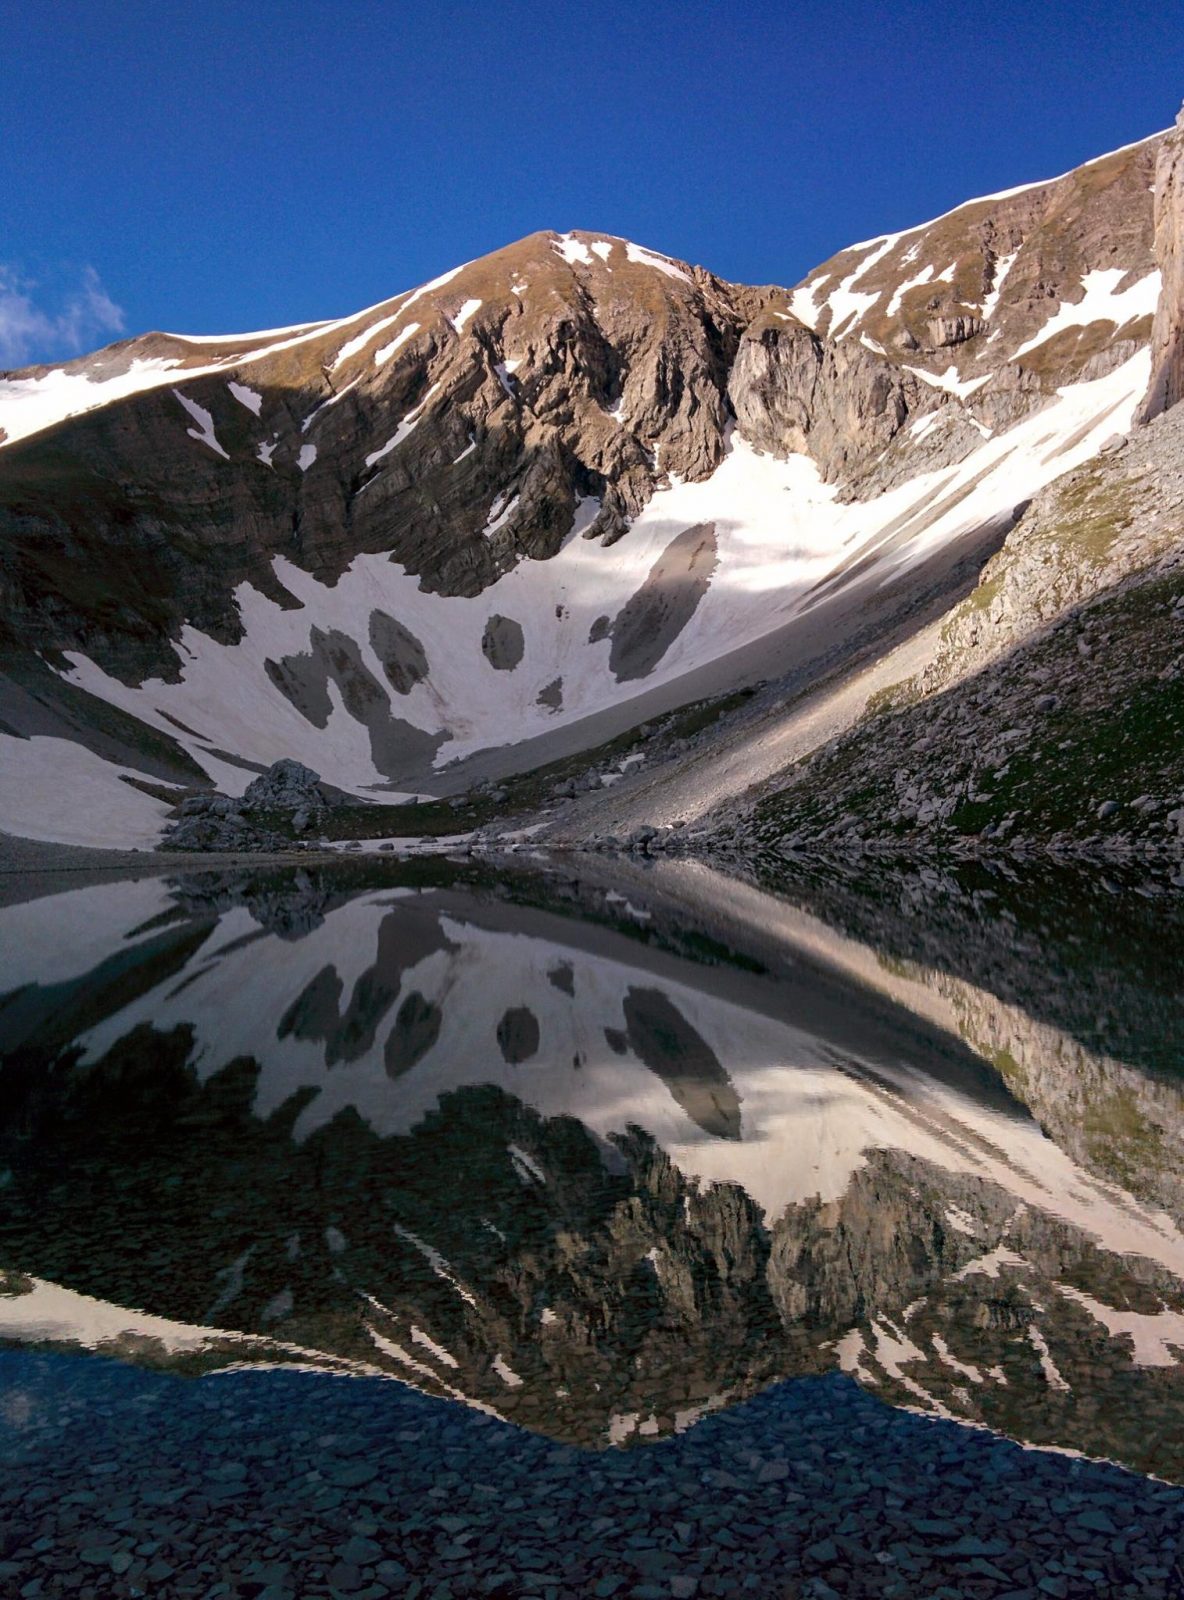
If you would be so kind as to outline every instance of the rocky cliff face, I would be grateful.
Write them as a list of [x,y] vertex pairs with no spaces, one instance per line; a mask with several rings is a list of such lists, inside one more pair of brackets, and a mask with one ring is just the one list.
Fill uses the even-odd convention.
[[1155,172],[1155,252],[1162,280],[1162,293],[1156,312],[1151,337],[1152,376],[1142,415],[1148,421],[1177,403],[1184,394],[1184,110],[1180,111],[1174,131],[1161,144]]
[[812,455],[827,482],[847,482],[884,451],[908,421],[914,423],[936,409],[948,396],[857,341],[830,342],[782,312],[760,314],[745,331],[729,378],[728,393],[741,432],[757,448],[781,455],[793,452]]

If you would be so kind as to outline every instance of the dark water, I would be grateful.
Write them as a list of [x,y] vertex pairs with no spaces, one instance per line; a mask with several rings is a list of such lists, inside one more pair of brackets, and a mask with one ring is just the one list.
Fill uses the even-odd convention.
[[594,878],[541,864],[511,874],[444,862],[401,867],[127,882],[46,896],[0,909],[0,1594],[395,1595],[1157,1595],[1184,1595],[1184,1086],[1179,903],[1137,885],[920,874],[875,882],[819,876],[766,893],[682,863]]

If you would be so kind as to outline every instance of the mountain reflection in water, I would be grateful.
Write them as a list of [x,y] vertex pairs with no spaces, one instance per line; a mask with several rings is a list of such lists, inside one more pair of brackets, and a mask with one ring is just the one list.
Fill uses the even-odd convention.
[[598,883],[538,871],[495,882],[479,869],[143,880],[75,890],[0,909],[0,1338],[100,1350],[139,1364],[197,1374],[240,1362],[293,1362],[360,1376],[388,1375],[581,1447],[632,1444],[670,1435],[783,1379],[844,1370],[879,1398],[1184,1481],[1184,1240],[1179,1173],[1184,1116],[1182,1081],[1108,1054],[1063,1021],[1025,1011],[997,969],[980,985],[935,961],[905,961],[812,913],[673,863],[663,874]]

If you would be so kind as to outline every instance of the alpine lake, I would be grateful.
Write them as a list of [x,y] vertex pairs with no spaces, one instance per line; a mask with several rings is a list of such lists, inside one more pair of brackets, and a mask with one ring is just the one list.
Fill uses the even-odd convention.
[[6,887],[0,915],[0,1595],[282,1600],[740,1596],[1167,1600],[1184,1594],[1184,899],[1168,886],[984,864],[953,869],[786,864],[728,877],[701,863],[520,857],[365,859],[38,886]]

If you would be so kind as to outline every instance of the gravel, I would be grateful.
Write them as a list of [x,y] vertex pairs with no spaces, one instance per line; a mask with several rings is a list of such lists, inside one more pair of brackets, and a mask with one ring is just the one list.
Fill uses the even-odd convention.
[[890,1409],[841,1376],[789,1381],[660,1444],[600,1453],[577,1450],[393,1382],[257,1369],[187,1381],[101,1359],[10,1351],[0,1353],[0,1593],[25,1597],[226,1597],[468,1600],[472,1597],[765,1597],[988,1600],[1087,1599],[1166,1600],[1181,1593],[1184,1491],[1101,1464],[1021,1448],[987,1433]]

